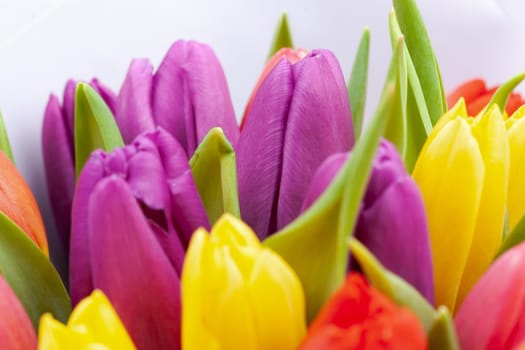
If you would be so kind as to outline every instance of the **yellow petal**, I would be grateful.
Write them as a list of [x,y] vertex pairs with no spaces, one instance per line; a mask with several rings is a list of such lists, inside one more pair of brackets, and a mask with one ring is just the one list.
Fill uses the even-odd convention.
[[525,125],[525,106],[521,106],[506,122],[509,144],[510,158],[508,192],[508,197],[507,201],[509,225],[511,231],[525,214]]
[[436,305],[444,304],[454,311],[459,284],[465,266],[476,222],[477,212],[481,195],[484,176],[484,170],[483,161],[477,141],[473,136],[468,122],[463,118],[459,117],[448,121],[438,131],[432,132],[416,163],[413,175],[421,190],[427,213],[434,266],[435,292]]
[[506,132],[505,123],[497,105],[493,105],[485,114],[477,118],[473,118],[472,131],[478,143],[483,160],[485,172],[480,203],[478,211],[476,225],[466,265],[461,282],[456,304],[458,308],[469,291],[489,266],[502,242],[507,198],[507,189],[509,166],[509,146]]
[[127,332],[111,304],[105,295],[100,290],[95,290],[92,294],[80,302],[72,313],[66,326],[57,321],[49,314],[43,315],[40,322],[39,331],[39,350],[84,349],[90,349],[94,350],[103,349],[111,349],[134,350],[135,348]]
[[258,338],[258,349],[265,350],[278,350],[295,349],[306,333],[305,318],[306,320],[304,295],[299,278],[291,268],[284,262],[282,258],[269,249],[264,249],[260,254],[254,267],[252,275],[248,282],[249,294],[255,318],[256,333]]

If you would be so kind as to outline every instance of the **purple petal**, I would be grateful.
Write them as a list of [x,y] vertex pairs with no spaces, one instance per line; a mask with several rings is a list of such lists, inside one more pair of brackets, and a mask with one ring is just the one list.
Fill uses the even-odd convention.
[[414,286],[432,304],[434,299],[433,270],[427,222],[423,202],[418,187],[408,174],[389,185],[375,202],[361,211],[355,234],[356,238],[360,240],[381,262],[384,266]]
[[239,136],[239,132],[225,76],[219,61],[210,46],[191,41],[176,41],[169,50],[155,75],[153,95],[153,111],[155,120],[158,125],[164,128],[176,138],[185,149],[188,157],[192,155],[197,146],[211,128],[218,126],[222,128],[226,136],[232,144],[236,145]]
[[91,80],[90,84],[95,90],[103,99],[110,109],[114,116],[116,113],[118,104],[118,100],[117,96],[113,91],[103,84],[96,78],[95,78]]
[[306,57],[293,66],[295,84],[294,91],[287,122],[283,150],[282,170],[279,194],[277,218],[277,229],[284,227],[299,215],[305,194],[316,170],[327,157],[334,153],[348,151],[353,144],[353,129],[349,101],[343,75],[338,62],[334,55],[326,50],[314,50]]
[[93,265],[93,286],[104,291],[113,304],[136,345],[140,349],[180,349],[180,282],[168,259],[144,217],[132,194],[123,180],[114,175],[100,182],[93,193],[89,205],[89,221],[92,236],[90,242],[91,258]]
[[63,249],[68,250],[69,246],[71,219],[71,210],[74,191],[75,179],[74,157],[72,145],[70,144],[68,127],[65,118],[58,100],[56,96],[51,95],[48,102],[45,113],[42,131],[42,148],[46,174],[47,185],[48,191],[57,229]]
[[70,292],[73,305],[76,305],[82,299],[90,294],[93,289],[91,265],[88,248],[90,239],[89,235],[90,229],[88,221],[88,207],[89,199],[96,185],[104,176],[104,162],[105,154],[100,151],[95,151],[86,163],[79,177],[77,184],[73,203],[72,214],[71,240],[70,251]]
[[250,111],[248,115],[236,149],[239,199],[243,220],[250,225],[262,240],[276,229],[276,215],[275,215],[282,164],[284,137],[289,110],[294,89],[292,66],[284,57],[269,74],[256,94]]
[[152,75],[153,68],[147,59],[136,59],[131,62],[127,75],[118,95],[118,104],[116,114],[116,120],[124,140],[126,144],[131,143],[136,136],[145,131],[154,130],[155,127],[151,109]]

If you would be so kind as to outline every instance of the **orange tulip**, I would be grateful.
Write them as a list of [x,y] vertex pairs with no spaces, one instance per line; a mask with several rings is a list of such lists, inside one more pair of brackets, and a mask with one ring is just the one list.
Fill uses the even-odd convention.
[[[447,103],[449,107],[453,107],[462,96],[464,98],[467,106],[468,115],[473,116],[477,115],[488,103],[499,86],[497,86],[487,89],[485,81],[481,79],[473,79],[463,83],[463,84],[459,86],[447,96]],[[525,101],[519,93],[511,93],[506,108],[507,115],[513,114],[521,105],[525,104]]]
[[0,152],[0,212],[13,221],[41,250],[47,256],[49,256],[48,245],[43,221],[36,202],[27,184],[15,166],[3,152]]

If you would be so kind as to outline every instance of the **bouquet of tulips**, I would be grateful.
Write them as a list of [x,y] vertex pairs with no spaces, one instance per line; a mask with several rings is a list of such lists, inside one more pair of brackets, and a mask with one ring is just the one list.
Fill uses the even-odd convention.
[[281,349],[525,349],[525,141],[525,101],[513,90],[525,77],[525,72],[490,90],[480,78],[467,82],[445,97],[438,63],[414,0],[394,0],[389,21],[393,55],[380,100],[371,119],[364,123],[370,32],[362,33],[348,85],[335,56],[326,49],[294,49],[286,17],[280,21],[268,60],[238,125],[221,65],[210,46],[192,41],[175,41],[156,71],[148,59],[134,59],[117,94],[94,78],[90,83],[67,81],[62,100],[51,95],[44,114],[42,144],[48,189],[61,247],[68,259],[63,280],[50,260],[45,229],[36,202],[14,163],[5,127],[0,123],[0,341],[1,349],[177,349],[192,350]]

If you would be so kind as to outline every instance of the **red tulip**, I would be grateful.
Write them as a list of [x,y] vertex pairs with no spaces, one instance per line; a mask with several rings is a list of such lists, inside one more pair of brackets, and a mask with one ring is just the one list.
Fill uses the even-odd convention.
[[350,273],[343,286],[341,286],[322,309],[308,330],[308,334],[299,349],[304,350],[330,349],[334,350],[365,349],[427,349],[427,342],[424,330],[416,316],[408,309],[396,306],[392,301],[368,284],[362,276],[356,273]]
[[[499,86],[497,86],[487,89],[485,81],[481,79],[472,79],[459,86],[451,93],[447,97],[447,103],[449,107],[454,106],[458,100],[462,97],[464,98],[467,106],[468,115],[474,116],[478,114],[488,103]],[[506,110],[507,114],[510,115],[519,107],[525,103],[525,101],[519,93],[511,93],[511,94],[507,103]]]

